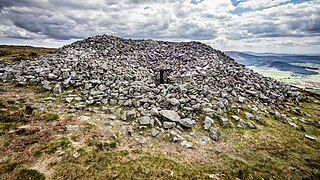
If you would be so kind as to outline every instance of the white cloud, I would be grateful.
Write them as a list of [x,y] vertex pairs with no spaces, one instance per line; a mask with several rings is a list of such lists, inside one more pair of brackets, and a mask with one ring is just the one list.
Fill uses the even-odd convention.
[[247,0],[240,2],[238,5],[239,8],[246,8],[254,10],[257,9],[270,7],[275,6],[286,3],[290,2],[290,0]]
[[[311,39],[319,39],[320,27],[320,1],[313,1],[296,4],[291,3],[287,0],[253,0],[241,1],[236,8],[230,0],[211,1],[207,0],[198,0],[193,3],[189,0],[156,0],[152,1],[138,0],[94,0],[90,1],[80,0],[59,1],[55,0],[35,0],[25,1],[21,0],[11,1],[0,0],[0,37],[4,38],[29,39],[33,42],[57,45],[99,34],[111,34],[127,38],[150,38],[166,40],[178,40],[182,41],[197,40],[211,44],[216,48],[223,49],[242,48],[240,47],[254,48],[258,46],[262,48],[268,48],[273,45],[278,46],[284,46],[290,44],[294,46],[307,46],[311,49],[318,44]],[[308,41],[310,43],[280,43],[284,38],[290,38],[300,42]],[[239,14],[235,13],[242,8],[254,9]]]

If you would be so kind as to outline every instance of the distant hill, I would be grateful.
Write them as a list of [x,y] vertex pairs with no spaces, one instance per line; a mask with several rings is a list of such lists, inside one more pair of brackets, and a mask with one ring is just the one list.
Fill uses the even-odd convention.
[[6,45],[0,45],[0,62],[8,62],[34,59],[39,57],[45,54],[52,53],[53,53],[58,49],[52,48],[36,47],[30,46],[26,46]]
[[235,51],[226,51],[225,53],[231,57],[237,62],[244,65],[249,66],[261,67],[265,66],[266,67],[275,68],[282,71],[289,71],[296,74],[305,75],[316,75],[320,73],[313,71],[311,70],[319,70],[319,68],[315,67],[306,66],[300,65],[296,65],[293,63],[303,63],[320,64],[320,56],[297,55],[286,54],[264,53],[241,52]]

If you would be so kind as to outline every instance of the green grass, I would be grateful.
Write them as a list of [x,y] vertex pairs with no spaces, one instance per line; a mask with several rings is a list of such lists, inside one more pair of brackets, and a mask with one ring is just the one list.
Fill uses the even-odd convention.
[[52,48],[30,47],[32,46],[16,46],[0,45],[0,61],[5,61],[9,62],[16,61],[31,59],[31,60],[36,58],[45,54],[52,53],[56,51],[56,49]]
[[30,169],[21,169],[17,175],[16,180],[45,180],[45,176],[41,173],[36,170]]

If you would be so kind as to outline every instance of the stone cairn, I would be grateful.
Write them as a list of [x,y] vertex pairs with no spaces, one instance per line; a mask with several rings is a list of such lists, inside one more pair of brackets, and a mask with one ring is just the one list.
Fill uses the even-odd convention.
[[[28,82],[40,84],[43,90],[52,91],[56,94],[64,94],[71,112],[80,111],[92,105],[98,105],[102,110],[111,107],[118,107],[122,109],[118,116],[123,120],[133,120],[141,126],[155,126],[166,129],[177,127],[184,128],[191,128],[198,122],[203,123],[204,129],[208,130],[212,139],[219,140],[217,128],[213,128],[214,118],[218,116],[223,125],[230,124],[225,115],[231,108],[236,108],[233,104],[258,104],[257,114],[268,113],[267,108],[274,112],[286,102],[292,102],[297,103],[303,98],[298,89],[270,78],[265,77],[237,63],[220,51],[216,50],[209,46],[199,42],[170,42],[150,40],[129,40],[107,35],[99,35],[64,46],[55,53],[46,55],[35,60],[28,60],[7,64],[0,64],[0,80],[5,81],[14,81],[23,86]],[[238,127],[248,126],[254,128],[254,121],[247,122],[234,115],[233,119],[238,123]],[[75,91],[65,91],[73,87]],[[254,115],[246,112],[246,117]]]

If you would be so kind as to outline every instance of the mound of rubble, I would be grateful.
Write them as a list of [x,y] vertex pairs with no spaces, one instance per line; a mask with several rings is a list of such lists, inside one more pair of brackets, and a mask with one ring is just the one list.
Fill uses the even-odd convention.
[[14,81],[21,85],[31,82],[41,84],[42,90],[52,91],[56,94],[63,94],[72,112],[82,110],[93,105],[106,109],[110,107],[120,107],[122,112],[117,115],[123,120],[135,120],[141,126],[156,126],[166,129],[177,127],[184,128],[191,128],[198,122],[203,123],[203,127],[207,130],[214,141],[219,139],[217,129],[212,127],[216,117],[219,117],[220,125],[233,125],[226,115],[228,111],[236,109],[239,111],[239,104],[249,105],[256,113],[245,112],[246,120],[242,120],[236,115],[232,115],[233,121],[238,122],[238,127],[246,126],[254,128],[255,124],[252,120],[261,118],[261,113],[275,112],[287,102],[298,102],[303,98],[298,89],[270,78],[265,77],[235,62],[229,57],[207,45],[197,42],[169,42],[149,40],[136,40],[124,39],[112,36],[103,35],[88,38],[60,48],[56,53],[47,55],[33,61],[29,60],[8,64],[0,66],[0,78],[4,81]]

